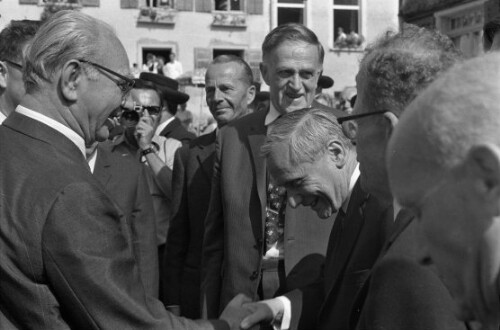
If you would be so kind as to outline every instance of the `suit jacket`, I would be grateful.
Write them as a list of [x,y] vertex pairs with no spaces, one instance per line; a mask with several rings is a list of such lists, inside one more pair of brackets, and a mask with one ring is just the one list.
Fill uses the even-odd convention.
[[[68,138],[44,124],[15,112],[0,127],[0,329],[207,329],[209,325],[200,325],[196,322],[174,316],[166,311],[161,302],[145,294],[133,254],[130,231],[123,214],[102,186],[90,171],[84,155]],[[216,320],[215,326],[220,327],[224,326]]]
[[292,302],[292,310],[291,329],[349,329],[349,314],[356,296],[366,279],[382,248],[387,237],[388,226],[392,221],[392,209],[390,205],[384,207],[373,197],[363,191],[358,180],[352,192],[345,218],[337,217],[331,234],[322,278],[314,284],[286,294]]
[[[264,122],[267,111],[258,111],[234,121],[221,129],[218,135],[210,204],[205,223],[205,236],[203,241],[202,262],[202,291],[203,315],[213,317],[225,306],[232,297],[241,292],[255,299],[259,298],[257,292],[261,277],[261,266],[265,245],[264,230],[267,198],[266,193],[266,165],[260,149],[266,138],[266,129]],[[284,266],[286,274],[286,290],[292,290],[314,282],[319,276],[326,252],[329,234],[333,224],[333,218],[329,220],[320,219],[312,209],[300,206],[296,210],[287,205],[285,216],[284,241]]]
[[359,318],[357,330],[378,330],[405,329],[426,330],[467,329],[465,323],[456,319],[454,312],[454,302],[450,294],[440,279],[433,265],[423,265],[418,262],[417,227],[416,219],[407,210],[402,210],[398,215],[393,232],[388,241],[367,282],[361,291],[354,306],[351,324],[353,328]]
[[161,136],[164,136],[168,138],[172,138],[176,139],[180,141],[184,144],[187,143],[197,137],[192,133],[186,130],[180,121],[177,117],[174,117],[174,118],[160,133]]
[[140,274],[146,293],[158,298],[159,282],[158,257],[156,239],[156,225],[153,208],[153,202],[147,185],[145,168],[133,154],[120,152],[109,140],[98,145],[95,167],[93,174],[105,188],[124,213],[131,231],[134,254],[138,263]]
[[216,132],[215,131],[206,135],[200,136],[178,150],[175,157],[173,175],[173,189],[175,193],[173,203],[173,216],[168,235],[165,263],[166,275],[166,287],[167,291],[164,296],[166,305],[179,305],[181,309],[181,315],[191,318],[200,318],[200,283],[201,253],[204,229],[204,221],[209,205],[212,174],[214,160]]

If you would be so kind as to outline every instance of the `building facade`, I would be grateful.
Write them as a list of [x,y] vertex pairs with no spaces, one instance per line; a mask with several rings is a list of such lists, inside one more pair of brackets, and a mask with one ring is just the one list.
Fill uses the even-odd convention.
[[473,57],[483,53],[482,38],[482,31],[484,24],[500,14],[500,0],[422,0],[418,1],[412,0],[402,0],[400,7],[400,16],[402,21],[430,28],[436,29],[450,37],[458,48],[461,49],[466,57]]
[[335,85],[325,92],[333,94],[355,85],[355,76],[364,47],[387,29],[398,29],[399,0],[0,0],[0,29],[13,19],[39,19],[45,7],[51,2],[70,3],[80,10],[104,21],[114,27],[128,54],[131,64],[136,63],[139,68],[146,62],[146,54],[151,53],[168,59],[170,52],[175,52],[185,71],[184,84],[191,83],[184,89],[192,96],[188,109],[195,113],[206,114],[203,89],[193,86],[192,82],[203,80],[203,70],[215,56],[225,53],[231,53],[245,58],[252,68],[258,81],[260,81],[259,64],[261,60],[261,52],[260,48],[266,34],[277,25],[289,22],[301,22],[316,32],[325,49],[325,58],[324,73],[335,80]]

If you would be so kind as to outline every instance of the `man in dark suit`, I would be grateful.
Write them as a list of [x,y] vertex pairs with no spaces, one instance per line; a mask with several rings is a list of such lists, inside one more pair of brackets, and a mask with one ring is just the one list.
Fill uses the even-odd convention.
[[[266,299],[312,282],[318,277],[324,258],[333,221],[319,221],[315,212],[305,207],[290,208],[280,188],[272,185],[268,180],[266,164],[260,149],[265,140],[267,127],[282,114],[311,106],[317,82],[322,70],[324,51],[315,34],[301,24],[281,25],[269,33],[263,44],[263,60],[261,70],[265,81],[270,87],[271,104],[268,111],[258,111],[243,117],[229,124],[220,131],[217,140],[210,206],[205,222],[206,226],[202,252],[202,315],[208,316],[217,315],[220,310],[234,295],[241,292],[255,299]],[[326,217],[332,216],[335,210],[330,210]]]
[[193,321],[175,316],[165,310],[162,303],[145,294],[133,254],[130,231],[122,212],[91,172],[85,158],[85,146],[108,138],[108,129],[104,124],[110,113],[117,108],[133,86],[133,80],[123,75],[129,75],[129,64],[125,50],[110,26],[85,14],[75,11],[62,11],[53,15],[38,31],[25,58],[25,73],[26,93],[18,107],[0,127],[0,266],[1,288],[0,293],[0,329],[27,329],[32,328],[55,329],[222,329],[238,325],[243,313],[236,309],[246,299],[241,296],[234,301],[217,321]]
[[147,294],[156,298],[159,294],[159,267],[156,237],[156,225],[152,198],[148,186],[146,169],[139,161],[135,154],[123,151],[120,146],[108,140],[94,145],[94,148],[87,148],[87,159],[92,172],[125,214],[132,238],[132,246],[138,265],[141,279]]
[[189,95],[178,91],[179,85],[177,81],[168,77],[143,71],[140,75],[140,79],[152,82],[160,89],[162,100],[165,105],[162,110],[160,122],[154,134],[169,138],[173,138],[180,141],[185,144],[187,143],[196,137],[194,134],[186,130],[179,119],[175,116],[177,112],[178,105],[185,103],[189,100]]
[[[460,57],[451,40],[447,37],[436,32],[410,25],[405,25],[400,33],[394,34],[386,34],[367,52],[362,60],[357,78],[357,87],[358,93],[353,115],[339,119],[344,125],[347,134],[356,142],[361,174],[361,185],[364,190],[374,195],[385,203],[394,203],[387,176],[385,157],[387,142],[398,122],[398,118],[413,98],[441,73],[453,65]],[[393,204],[395,217],[393,232],[372,271],[370,279],[365,285],[357,299],[352,317],[353,327],[357,323],[358,329],[437,329],[464,329],[464,325],[454,317],[452,299],[431,265],[421,265],[417,257],[420,247],[417,242],[417,233],[414,229],[413,218],[406,210],[401,211],[397,204]],[[417,50],[410,53],[408,49]]]
[[262,149],[266,157],[272,178],[286,188],[290,204],[299,204],[310,205],[320,216],[325,213],[324,208],[339,210],[331,233],[322,276],[315,283],[287,293],[283,296],[247,306],[255,312],[243,321],[243,328],[247,328],[256,322],[271,321],[285,329],[348,329],[350,311],[355,297],[368,275],[384,243],[388,224],[392,221],[392,209],[389,205],[381,206],[375,198],[362,191],[359,184],[355,148],[349,139],[345,137],[333,111],[313,108],[296,111],[283,116],[272,125],[265,144]]
[[407,107],[389,143],[388,170],[391,188],[396,199],[419,215],[418,225],[421,235],[418,241],[423,250],[427,251],[454,298],[459,318],[471,322],[470,328],[500,329],[500,296],[499,292],[500,272],[500,223],[498,213],[500,194],[500,141],[498,133],[500,126],[500,95],[497,90],[500,79],[500,54],[489,54],[455,66],[434,82]]
[[[168,306],[179,306],[181,315],[192,318],[200,317],[200,281],[201,251],[204,229],[204,220],[209,205],[215,147],[216,131],[201,136],[179,149],[175,156],[173,178],[173,215],[168,236],[165,262],[166,276],[166,290],[164,303]],[[205,76],[206,101],[212,114],[217,122],[219,129],[234,120],[248,113],[248,107],[252,102],[255,96],[252,71],[248,64],[239,57],[232,55],[220,55],[210,63]]]

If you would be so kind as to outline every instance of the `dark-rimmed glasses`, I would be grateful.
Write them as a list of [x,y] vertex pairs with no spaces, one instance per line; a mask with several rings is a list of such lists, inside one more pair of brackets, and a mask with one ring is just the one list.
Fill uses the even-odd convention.
[[337,118],[337,122],[341,125],[344,133],[347,137],[355,143],[358,127],[358,123],[354,120],[370,116],[375,115],[383,114],[387,112],[387,110],[378,111],[370,112],[359,114],[347,116]]
[[155,115],[159,115],[161,112],[161,107],[159,106],[150,106],[138,105],[134,105],[133,109],[127,108],[124,106],[121,107],[122,112],[121,116],[125,119],[131,121],[139,121],[140,117],[142,117],[144,113],[145,110],[147,110],[149,115],[151,116]]
[[79,59],[80,62],[89,64],[121,79],[121,81],[114,81],[115,83],[124,94],[126,94],[131,90],[132,90],[136,82],[132,79],[122,75],[114,71],[99,64],[87,60]]
[[1,60],[0,61],[2,61],[6,62],[18,69],[21,70],[23,69],[23,66],[22,65],[12,61],[5,59]]

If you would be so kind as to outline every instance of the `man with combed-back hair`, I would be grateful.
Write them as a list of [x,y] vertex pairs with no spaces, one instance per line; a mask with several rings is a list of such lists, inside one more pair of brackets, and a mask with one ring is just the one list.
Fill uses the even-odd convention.
[[[200,275],[201,259],[204,229],[204,219],[209,205],[212,175],[215,152],[216,131],[201,136],[179,149],[175,156],[172,188],[174,192],[173,207],[173,216],[169,230],[165,259],[166,279],[164,303],[172,309],[180,309],[181,315],[189,317],[200,317]],[[255,94],[255,88],[252,83],[253,75],[250,66],[241,58],[234,55],[220,55],[209,64],[205,77],[206,102],[220,129],[232,121],[244,116],[249,112],[248,105],[253,101]]]
[[23,52],[27,47],[29,42],[34,36],[40,25],[40,21],[22,20],[20,21],[11,21],[9,25],[0,32],[0,124],[4,121],[7,116],[14,111],[15,107],[19,104],[21,98],[25,92],[24,84],[22,78],[23,62]]
[[74,11],[62,11],[57,13],[40,28],[25,56],[25,76],[27,92],[16,109],[0,127],[0,329],[221,329],[236,328],[244,313],[238,307],[248,298],[238,296],[221,315],[221,320],[207,321],[194,321],[175,316],[165,310],[162,303],[145,293],[134,257],[130,230],[123,213],[91,172],[85,157],[85,147],[106,139],[109,133],[105,122],[111,112],[123,103],[134,83],[129,77],[129,64],[125,50],[110,26],[85,14]]
[[403,25],[399,33],[387,33],[369,47],[360,64],[360,68],[356,78],[358,92],[353,114],[339,119],[343,123],[347,133],[356,143],[361,175],[361,186],[367,192],[374,195],[383,203],[394,206],[394,223],[380,258],[374,266],[369,279],[364,286],[353,308],[352,322],[359,329],[417,329],[421,330],[444,329],[465,329],[465,325],[457,320],[453,312],[452,298],[436,273],[433,266],[420,264],[417,257],[420,248],[416,241],[417,236],[416,225],[413,214],[393,203],[393,196],[389,188],[385,158],[385,152],[388,140],[397,124],[399,117],[409,103],[434,80],[459,60],[461,56],[449,38],[437,32],[410,25]]
[[[266,141],[262,148],[272,178],[279,184],[286,187],[290,205],[295,206],[301,204],[309,206],[321,217],[332,211],[338,212],[330,237],[322,276],[314,283],[289,292],[283,296],[246,306],[253,311],[252,315],[243,320],[242,327],[246,329],[256,322],[271,321],[282,329],[312,329],[331,330],[348,328],[350,309],[358,292],[376,259],[384,243],[386,226],[392,219],[392,208],[380,205],[376,199],[361,190],[358,179],[359,173],[355,147],[344,134],[335,114],[329,109],[313,108],[295,111],[285,115],[271,125]],[[286,307],[288,298],[291,307]]]
[[[499,329],[500,325],[500,219],[499,215],[500,187],[500,96],[497,89],[500,78],[500,54],[488,54],[456,66],[431,85],[409,105],[396,128],[387,148],[388,169],[391,188],[397,201],[418,215],[418,225],[422,235],[418,237],[418,245],[428,252],[455,300],[459,317],[471,323],[470,328]],[[473,328],[471,321],[478,321],[481,326]]]
[[[324,258],[333,221],[319,221],[316,212],[301,206],[294,208],[288,206],[282,189],[271,184],[268,179],[266,162],[259,150],[265,140],[267,127],[282,114],[309,107],[313,104],[317,82],[323,68],[324,50],[314,32],[300,24],[285,24],[276,28],[267,35],[262,45],[263,59],[260,67],[264,80],[270,87],[270,107],[264,111],[257,111],[232,122],[221,129],[217,137],[210,206],[205,221],[205,232],[202,251],[202,275],[201,288],[203,315],[213,317],[235,295],[240,292],[257,299],[266,299],[312,282],[318,278]],[[334,216],[333,210],[326,217]]]

